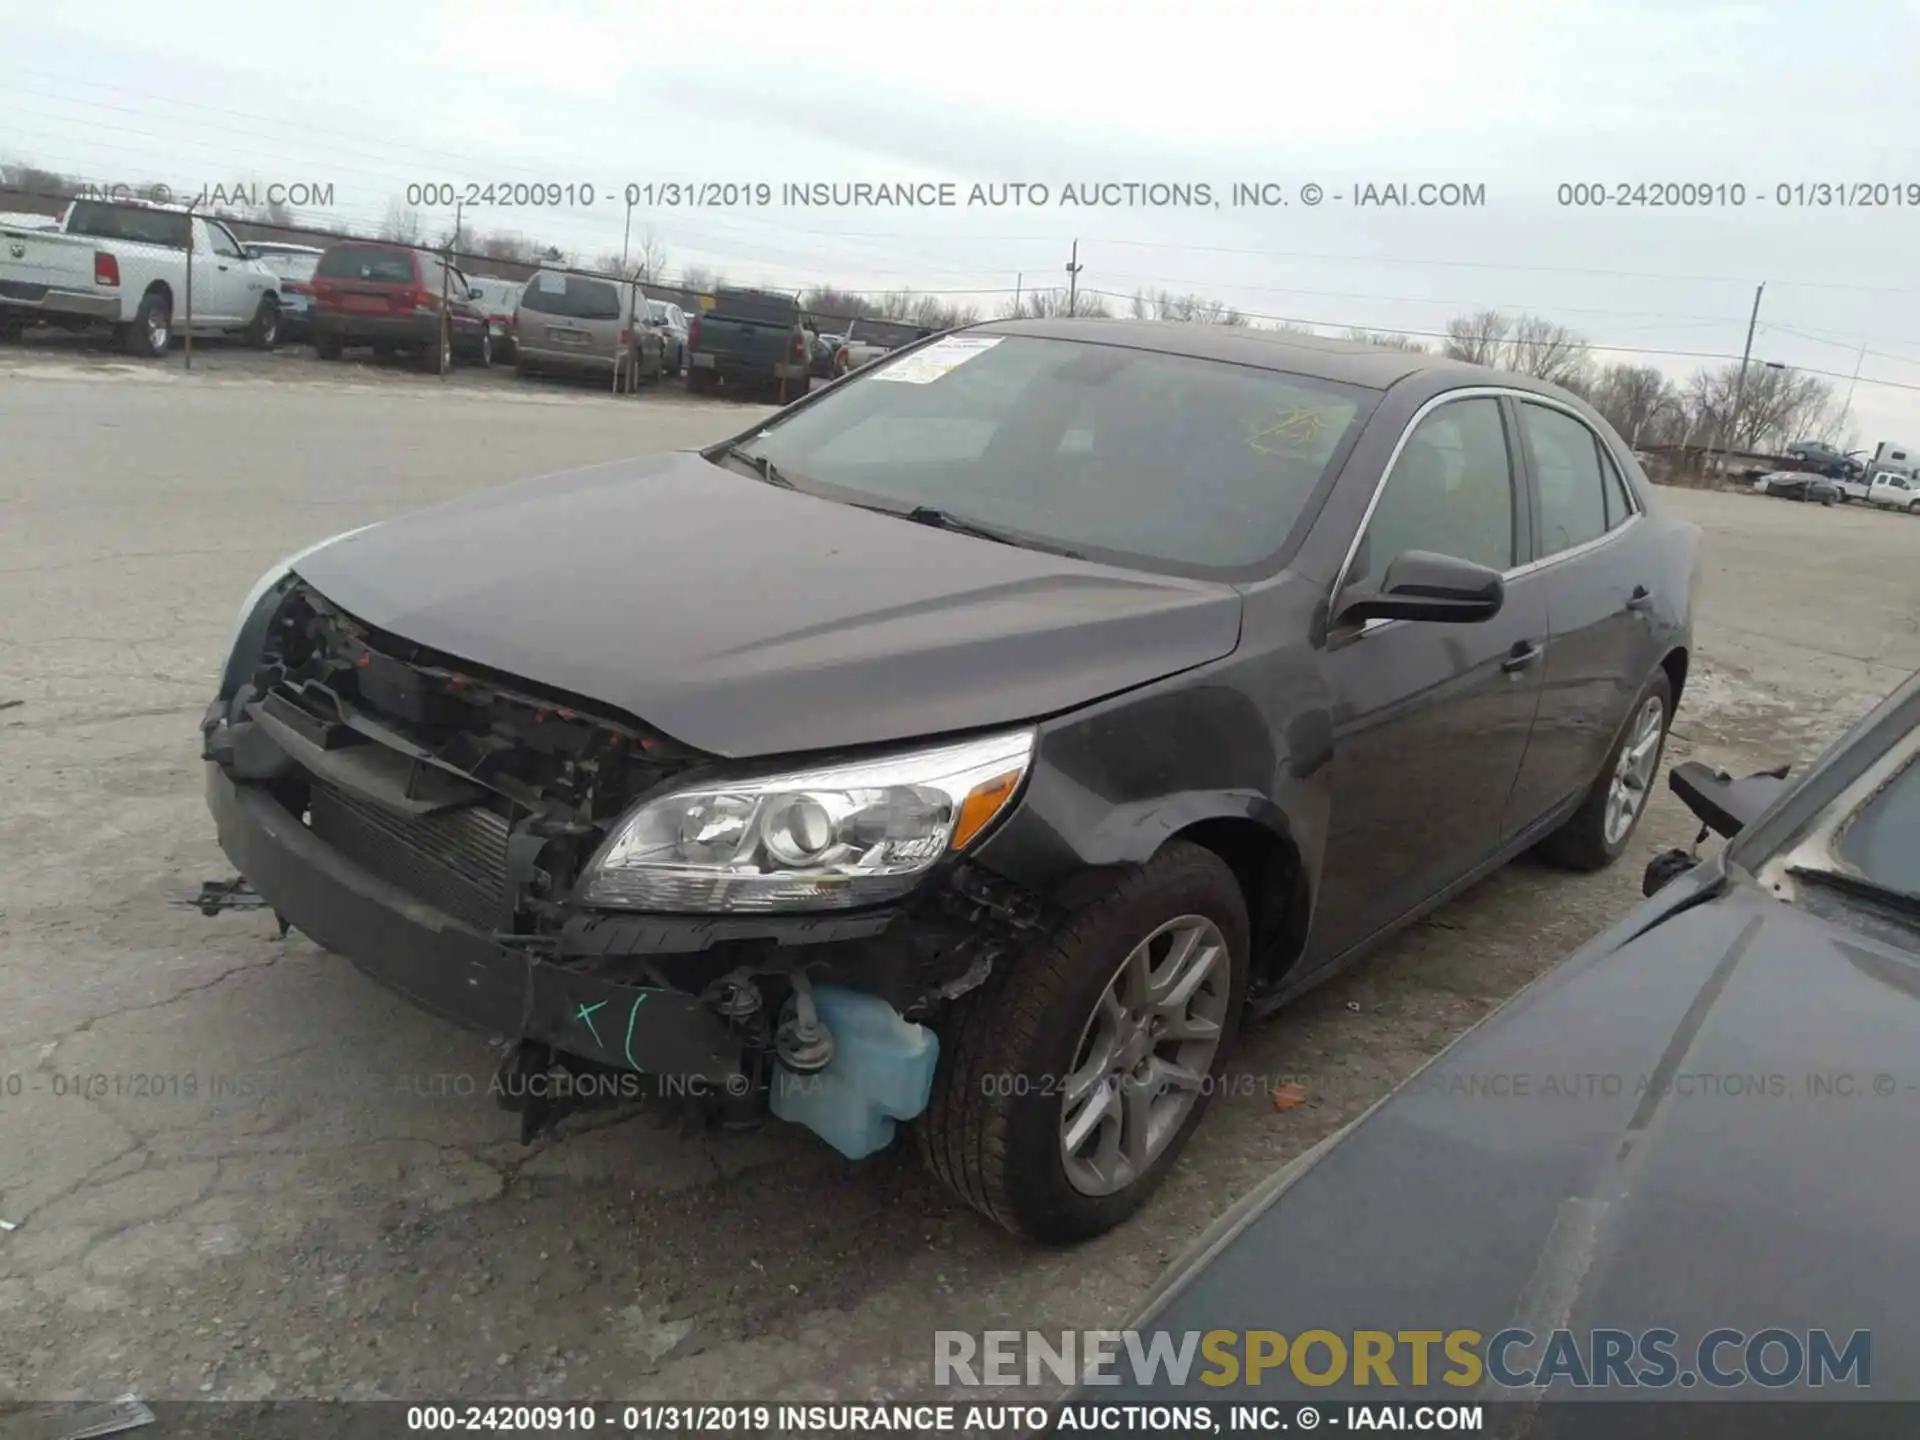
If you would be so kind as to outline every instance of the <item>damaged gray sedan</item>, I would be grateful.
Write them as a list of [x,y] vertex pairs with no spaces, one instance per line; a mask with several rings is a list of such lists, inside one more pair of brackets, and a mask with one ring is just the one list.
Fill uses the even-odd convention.
[[1166,1173],[1201,1119],[1243,1015],[1272,1010],[1524,848],[1595,869],[1627,848],[1686,678],[1696,532],[1659,515],[1631,453],[1594,412],[1550,385],[1420,355],[1206,327],[1038,320],[990,324],[915,345],[705,451],[627,460],[493,491],[336,538],[274,567],[247,598],[202,735],[210,805],[226,855],[281,919],[426,1008],[503,1042],[505,1085],[529,1138],[577,1103],[648,1083],[744,1124],[771,1111],[862,1157],[911,1121],[932,1168],[967,1202],[1012,1230],[1050,1242],[1097,1234],[1130,1214]]

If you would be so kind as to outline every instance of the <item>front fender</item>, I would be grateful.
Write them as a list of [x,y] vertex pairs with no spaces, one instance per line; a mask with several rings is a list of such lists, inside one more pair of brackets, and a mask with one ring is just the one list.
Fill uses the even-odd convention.
[[[1312,876],[1323,845],[1327,805],[1323,769],[1316,756],[1288,754],[1289,741],[1278,737],[1253,694],[1241,685],[1245,668],[1229,661],[1201,679],[1190,673],[1042,725],[1025,794],[1013,815],[977,851],[978,862],[1036,894],[1056,898],[1089,873],[1145,863],[1174,835],[1211,820],[1253,824],[1288,846]],[[1313,727],[1295,727],[1305,737]]]

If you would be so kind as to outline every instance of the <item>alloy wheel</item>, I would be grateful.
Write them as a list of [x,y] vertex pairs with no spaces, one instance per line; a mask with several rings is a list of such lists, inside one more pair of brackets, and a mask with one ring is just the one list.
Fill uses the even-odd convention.
[[1619,756],[1609,789],[1604,821],[1604,836],[1608,847],[1618,845],[1631,829],[1644,806],[1653,784],[1663,732],[1664,706],[1658,695],[1648,697],[1635,718]]
[[1067,1178],[1074,1189],[1088,1196],[1109,1195],[1129,1187],[1147,1173],[1179,1133],[1207,1087],[1226,1026],[1232,975],[1227,943],[1216,923],[1203,916],[1188,914],[1166,922],[1134,947],[1109,981],[1083,1031],[1072,1070],[1061,1085],[1060,1147]]

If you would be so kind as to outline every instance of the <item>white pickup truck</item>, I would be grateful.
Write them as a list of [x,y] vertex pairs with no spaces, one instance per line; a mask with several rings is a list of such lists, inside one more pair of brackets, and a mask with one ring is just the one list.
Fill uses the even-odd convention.
[[14,337],[30,323],[74,328],[107,325],[127,351],[154,359],[164,356],[175,333],[243,332],[257,348],[270,348],[278,341],[281,280],[250,257],[220,221],[191,216],[183,209],[140,202],[72,201],[55,230],[19,225],[0,226],[0,336]]
[[1903,510],[1910,514],[1920,515],[1920,481],[1898,472],[1882,471],[1872,476],[1866,498],[1873,506]]

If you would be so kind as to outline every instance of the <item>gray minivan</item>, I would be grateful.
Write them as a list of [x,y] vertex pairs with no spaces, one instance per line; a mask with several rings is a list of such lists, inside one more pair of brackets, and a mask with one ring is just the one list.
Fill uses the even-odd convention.
[[646,298],[636,286],[570,272],[543,269],[528,281],[520,297],[515,320],[515,365],[522,376],[545,371],[621,373],[631,381],[659,379],[664,371],[664,340],[651,320]]

